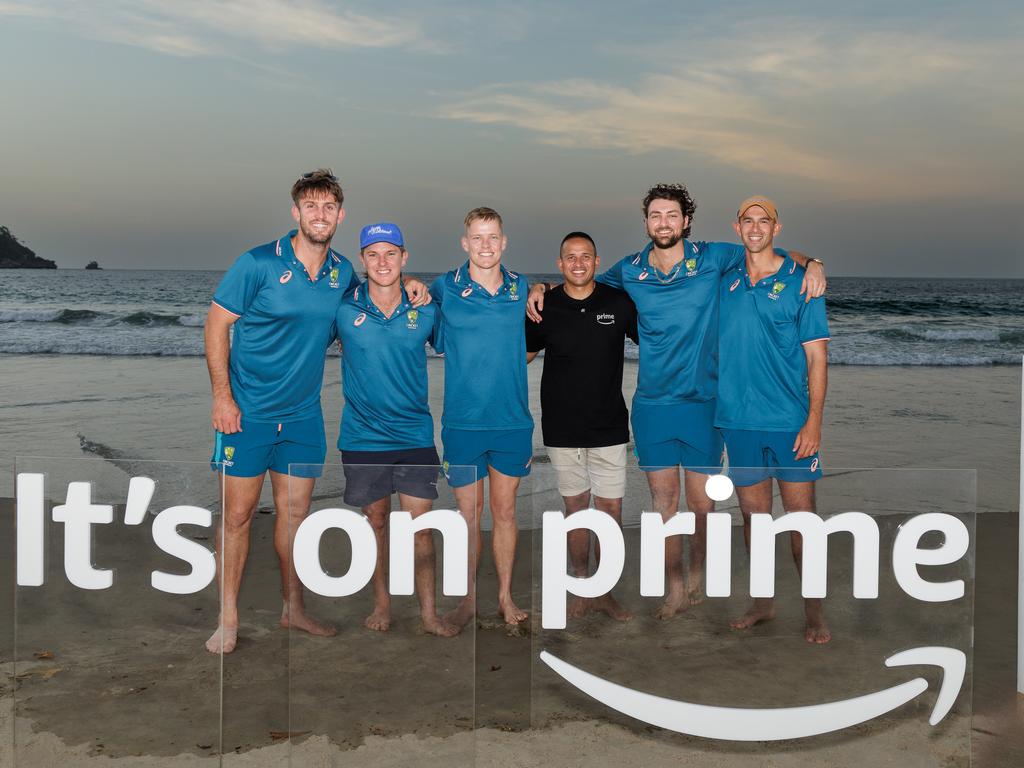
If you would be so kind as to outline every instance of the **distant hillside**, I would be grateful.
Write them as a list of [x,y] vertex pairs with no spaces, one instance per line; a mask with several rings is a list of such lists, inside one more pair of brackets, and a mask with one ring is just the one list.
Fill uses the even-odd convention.
[[47,269],[56,269],[57,265],[53,261],[37,257],[33,251],[23,244],[4,226],[0,226],[0,268],[19,269],[24,268]]

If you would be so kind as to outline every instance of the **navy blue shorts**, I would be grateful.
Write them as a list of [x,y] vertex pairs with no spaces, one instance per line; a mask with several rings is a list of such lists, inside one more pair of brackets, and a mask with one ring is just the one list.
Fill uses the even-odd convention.
[[346,482],[343,499],[347,505],[363,507],[390,496],[395,492],[421,499],[435,499],[439,496],[436,487],[439,474],[439,457],[434,446],[386,451],[341,451]]

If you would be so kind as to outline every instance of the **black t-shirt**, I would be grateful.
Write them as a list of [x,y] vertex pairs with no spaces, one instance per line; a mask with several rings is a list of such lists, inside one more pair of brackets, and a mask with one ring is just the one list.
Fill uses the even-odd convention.
[[584,300],[571,299],[560,286],[548,292],[545,297],[541,324],[526,320],[526,345],[529,352],[545,351],[541,387],[542,423],[544,444],[553,447],[588,448],[622,444],[629,441],[628,414],[622,393],[624,337],[637,341],[637,316],[632,300],[623,292],[596,282],[594,291]]

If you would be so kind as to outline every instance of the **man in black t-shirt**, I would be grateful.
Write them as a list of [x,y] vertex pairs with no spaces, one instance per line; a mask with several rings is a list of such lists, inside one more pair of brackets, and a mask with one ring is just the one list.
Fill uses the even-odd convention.
[[[637,317],[635,307],[626,293],[595,282],[595,273],[600,262],[593,239],[584,232],[571,232],[561,243],[557,265],[566,282],[547,294],[542,322],[526,321],[527,361],[532,361],[542,349],[546,351],[541,383],[542,424],[544,443],[557,476],[567,515],[591,506],[612,516],[621,525],[622,500],[625,488],[626,445],[629,439],[628,414],[622,394],[624,338],[637,342]],[[569,533],[570,560],[576,577],[587,577],[589,569],[590,533],[579,528]],[[632,617],[609,593],[593,600],[593,607],[622,622]],[[578,618],[588,611],[592,603],[577,596],[569,606],[568,615]]]

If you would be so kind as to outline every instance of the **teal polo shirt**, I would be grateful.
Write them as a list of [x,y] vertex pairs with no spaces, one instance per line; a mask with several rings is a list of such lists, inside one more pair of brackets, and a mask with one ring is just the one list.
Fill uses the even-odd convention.
[[718,317],[718,296],[722,275],[744,259],[743,245],[727,243],[683,240],[684,258],[667,274],[661,272],[649,262],[653,242],[638,253],[625,257],[598,277],[597,281],[627,291],[637,308],[640,345],[638,381],[634,402],[649,405],[663,405],[714,400],[717,391]]
[[280,239],[252,249],[241,255],[224,276],[215,293],[213,302],[239,318],[234,324],[229,366],[232,393],[244,419],[255,422],[278,422],[300,420],[321,415],[320,396],[326,350],[332,340],[336,310],[344,293],[358,283],[351,265],[344,257],[331,250],[315,279],[311,278],[296,257],[291,245],[295,230]]
[[501,266],[502,284],[494,295],[471,279],[468,261],[460,267],[437,278],[430,289],[434,302],[440,306],[442,314],[441,334],[445,361],[445,386],[442,425],[451,429],[474,430],[508,430],[532,428],[533,420],[529,410],[524,326],[528,285],[526,278]]
[[809,402],[806,356],[803,347],[806,343],[829,338],[825,298],[815,298],[808,303],[799,293],[805,270],[787,257],[776,274],[752,284],[744,261],[729,272],[720,289],[719,375],[716,426],[726,429],[797,432],[807,420]]
[[340,451],[389,451],[433,446],[433,422],[429,409],[426,343],[436,347],[440,326],[440,310],[433,303],[414,309],[403,287],[401,302],[389,318],[370,299],[367,282],[363,283],[343,299],[336,313],[336,331],[342,347],[341,368],[344,400],[338,444]]

